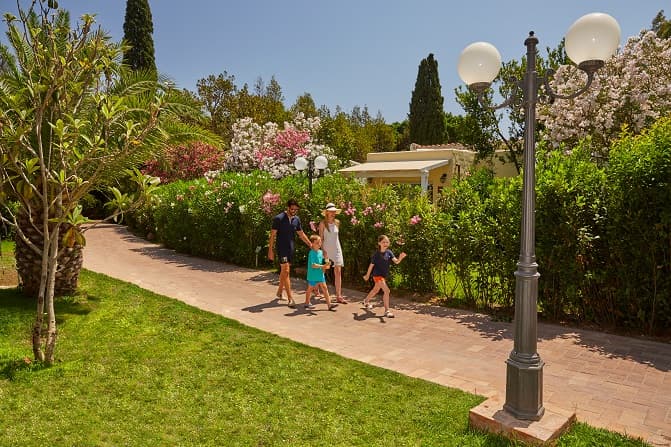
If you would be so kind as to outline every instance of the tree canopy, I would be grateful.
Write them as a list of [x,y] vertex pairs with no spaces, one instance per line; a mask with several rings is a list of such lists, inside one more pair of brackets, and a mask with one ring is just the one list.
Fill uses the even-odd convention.
[[145,70],[156,75],[157,71],[155,60],[155,54],[153,38],[153,27],[152,16],[148,0],[127,0],[126,7],[125,19],[123,27],[124,31],[124,42],[130,47],[124,50],[123,62],[133,70]]

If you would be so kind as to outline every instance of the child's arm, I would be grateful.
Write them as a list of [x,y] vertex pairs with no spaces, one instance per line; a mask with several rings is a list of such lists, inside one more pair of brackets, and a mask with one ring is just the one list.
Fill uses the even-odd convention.
[[399,264],[407,255],[405,252],[401,252],[403,253],[400,253],[398,258],[393,258],[392,260],[395,264]]
[[367,272],[363,277],[363,278],[367,282],[370,277],[370,275],[373,269],[374,265],[373,263],[370,263]]

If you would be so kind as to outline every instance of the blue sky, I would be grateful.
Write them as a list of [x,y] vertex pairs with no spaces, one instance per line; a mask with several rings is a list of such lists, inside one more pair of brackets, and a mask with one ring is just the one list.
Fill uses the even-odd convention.
[[[482,40],[489,41],[500,50],[503,60],[520,59],[525,53],[524,40],[532,29],[540,41],[538,48],[555,47],[575,20],[588,12],[606,12],[618,20],[622,29],[621,44],[644,28],[650,28],[652,19],[663,8],[667,18],[671,17],[671,2],[659,0],[569,0],[556,1],[488,0],[453,2],[446,0],[342,0],[329,2],[317,0],[149,0],[153,16],[157,66],[160,72],[169,76],[181,87],[194,91],[198,79],[224,72],[234,76],[237,85],[253,85],[260,76],[266,83],[273,75],[281,86],[287,108],[304,92],[310,93],[318,106],[325,105],[333,112],[338,104],[348,113],[355,106],[367,106],[373,116],[379,111],[388,123],[406,119],[419,64],[430,52],[437,58],[446,111],[461,115],[462,110],[454,100],[454,89],[462,84],[455,70],[460,51],[471,42]],[[98,23],[116,39],[122,39],[126,0],[58,0],[61,7],[69,10],[74,19],[85,13],[96,13]],[[16,11],[16,0],[0,0],[1,12]]]

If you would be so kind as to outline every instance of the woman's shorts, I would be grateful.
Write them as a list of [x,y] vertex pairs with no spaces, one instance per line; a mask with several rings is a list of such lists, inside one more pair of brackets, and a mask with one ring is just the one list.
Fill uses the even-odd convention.
[[385,282],[385,277],[381,276],[373,276],[373,279],[375,283],[380,282]]

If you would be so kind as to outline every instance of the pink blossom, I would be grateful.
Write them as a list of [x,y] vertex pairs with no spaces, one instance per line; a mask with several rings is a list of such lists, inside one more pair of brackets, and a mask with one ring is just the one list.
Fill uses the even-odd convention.
[[262,208],[265,213],[269,215],[273,213],[274,208],[280,203],[280,193],[274,194],[271,190],[267,190],[262,197]]
[[372,207],[368,206],[362,212],[363,215],[366,216],[373,213],[373,211]]
[[356,225],[360,222],[359,221],[356,217],[352,217],[351,220],[352,225]]
[[383,223],[378,221],[379,222],[376,222],[373,226],[376,228],[380,228],[384,227],[384,224]]
[[410,220],[410,225],[416,225],[422,221],[422,219],[420,216],[416,215],[414,215]]
[[182,201],[184,200],[184,196],[182,194],[178,194],[177,196],[176,194],[176,200],[178,201]]

